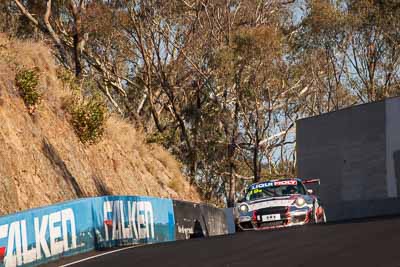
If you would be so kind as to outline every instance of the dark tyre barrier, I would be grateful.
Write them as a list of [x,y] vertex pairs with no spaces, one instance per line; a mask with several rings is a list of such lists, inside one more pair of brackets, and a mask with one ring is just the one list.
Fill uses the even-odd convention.
[[209,205],[173,200],[173,206],[175,218],[175,235],[177,240],[181,240],[195,238],[204,237],[227,234],[228,232],[228,225],[226,216],[223,210]]

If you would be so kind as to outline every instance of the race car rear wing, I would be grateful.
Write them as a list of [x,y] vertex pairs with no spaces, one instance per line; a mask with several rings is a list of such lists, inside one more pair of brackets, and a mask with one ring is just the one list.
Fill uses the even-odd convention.
[[320,185],[320,179],[303,179],[302,182],[304,184],[316,184]]

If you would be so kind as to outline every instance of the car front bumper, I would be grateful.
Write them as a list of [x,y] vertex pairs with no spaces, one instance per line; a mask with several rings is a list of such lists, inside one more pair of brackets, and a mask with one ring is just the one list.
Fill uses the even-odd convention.
[[253,230],[257,230],[274,229],[294,226],[298,226],[307,224],[311,222],[312,213],[312,209],[308,208],[296,210],[291,211],[287,211],[283,214],[281,214],[279,220],[271,221],[262,221],[262,215],[253,214],[253,216],[249,216],[247,215],[243,216],[239,216],[236,223],[239,229],[244,231]]

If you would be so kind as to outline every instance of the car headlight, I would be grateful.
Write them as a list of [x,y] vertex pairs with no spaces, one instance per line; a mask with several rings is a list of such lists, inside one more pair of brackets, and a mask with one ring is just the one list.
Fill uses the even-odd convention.
[[298,198],[297,198],[295,202],[297,206],[302,207],[300,206],[304,206],[306,202],[304,198],[300,197]]
[[249,209],[248,205],[244,204],[241,204],[239,207],[239,211],[245,213],[247,213]]

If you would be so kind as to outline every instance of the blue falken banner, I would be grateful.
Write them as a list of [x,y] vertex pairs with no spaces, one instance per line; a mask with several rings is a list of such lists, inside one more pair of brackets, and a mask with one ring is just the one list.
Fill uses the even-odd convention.
[[175,225],[172,200],[168,199],[161,199],[149,197],[127,196],[112,196],[93,199],[93,219],[96,242],[96,248],[112,247],[143,243],[151,243],[171,241],[175,240]]
[[36,266],[59,258],[93,250],[97,248],[121,246],[139,243],[149,243],[171,241],[175,240],[174,214],[172,200],[147,197],[122,196],[89,198],[66,202],[46,207],[29,210],[0,218],[0,267],[29,266]]
[[92,250],[94,249],[93,227],[91,211],[91,202],[89,198],[75,201],[66,202],[56,205],[40,208],[18,213],[0,218],[0,266],[10,267],[15,266],[33,266],[44,263],[62,256],[67,256]]

